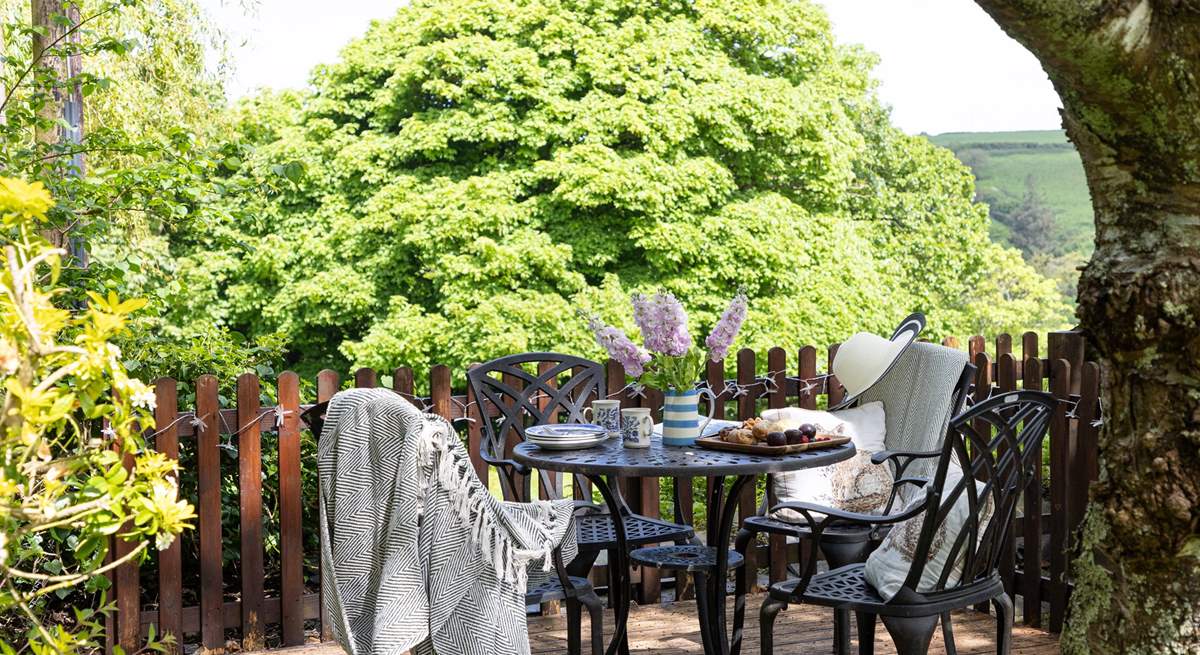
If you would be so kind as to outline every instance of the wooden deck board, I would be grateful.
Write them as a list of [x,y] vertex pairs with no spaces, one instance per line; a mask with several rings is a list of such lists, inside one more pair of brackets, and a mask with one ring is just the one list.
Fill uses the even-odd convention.
[[[647,655],[689,655],[702,653],[694,602],[678,602],[662,605],[635,607],[630,614],[630,651]],[[779,655],[832,652],[832,613],[822,608],[804,607],[784,610],[777,619],[775,635],[776,651]],[[969,610],[954,614],[955,645],[961,655],[995,653],[995,620],[989,615]],[[566,622],[563,616],[530,618],[529,623],[531,650],[534,655],[562,654],[566,652]],[[1026,626],[1016,625],[1014,629],[1013,655],[1056,655],[1060,652],[1056,636]],[[754,595],[748,599],[747,625],[743,650],[746,655],[757,655],[759,639],[757,613],[763,597]],[[340,655],[341,649],[334,644],[321,644],[281,650],[300,655]],[[876,654],[889,655],[895,652],[885,628],[879,623],[876,632]],[[938,655],[945,653],[939,628],[929,652]],[[606,613],[605,632],[611,634],[612,614]],[[588,622],[584,612],[584,645],[586,653]]]

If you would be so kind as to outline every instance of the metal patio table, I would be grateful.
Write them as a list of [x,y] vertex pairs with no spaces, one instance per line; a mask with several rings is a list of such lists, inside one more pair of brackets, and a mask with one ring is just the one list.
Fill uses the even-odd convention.
[[[668,567],[696,571],[688,565],[706,569],[707,584],[697,584],[697,611],[705,654],[730,655],[731,649],[726,623],[725,599],[727,574],[732,553],[728,547],[741,490],[759,474],[784,472],[829,465],[853,457],[855,450],[852,443],[785,456],[769,456],[710,450],[697,447],[665,446],[656,434],[649,449],[624,448],[622,438],[614,437],[593,448],[578,450],[546,450],[527,442],[514,446],[512,457],[519,463],[533,468],[584,475],[599,490],[611,514],[619,547],[615,549],[615,562],[610,562],[609,593],[615,617],[613,638],[606,651],[610,655],[625,649],[626,627],[631,597],[630,564],[623,519],[631,513],[619,493],[613,493],[618,478],[637,477],[713,477],[715,483],[707,530],[707,547],[692,545],[655,546],[653,555]],[[724,478],[733,477],[726,496]]]

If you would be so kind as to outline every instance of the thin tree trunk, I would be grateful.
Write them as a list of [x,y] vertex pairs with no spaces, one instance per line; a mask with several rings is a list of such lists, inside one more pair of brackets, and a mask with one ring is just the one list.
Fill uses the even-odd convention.
[[[47,101],[38,112],[42,122],[36,131],[35,139],[44,144],[79,144],[82,140],[82,90],[79,85],[68,82],[81,72],[81,56],[63,54],[62,49],[79,43],[79,32],[67,32],[81,20],[78,6],[59,0],[31,0],[32,25],[42,28],[43,34],[34,33],[32,44],[32,54],[35,65],[51,72],[55,83],[49,90]],[[81,240],[71,238],[64,229],[55,228],[47,231],[45,235],[55,246],[68,248],[78,265],[86,266],[86,250]],[[82,176],[84,170],[84,161],[82,153],[56,160],[62,164],[62,175]],[[65,16],[67,25],[60,19]]]
[[1200,3],[1195,0],[976,0],[1007,32],[1037,55],[1062,98],[1064,126],[1082,156],[1095,211],[1096,249],[1080,280],[1078,314],[1107,371],[1103,392],[1105,421],[1100,439],[1101,476],[1090,492],[1091,503],[1073,573],[1076,586],[1062,646],[1067,653],[1200,653],[1200,293],[1200,59]]

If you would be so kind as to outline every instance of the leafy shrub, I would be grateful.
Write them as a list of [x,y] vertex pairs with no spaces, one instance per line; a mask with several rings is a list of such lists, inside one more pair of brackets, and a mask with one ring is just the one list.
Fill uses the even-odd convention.
[[[102,601],[76,604],[73,614],[60,602],[78,588],[93,593],[108,586],[103,573],[125,562],[144,557],[148,547],[167,548],[193,517],[191,504],[177,499],[174,463],[146,448],[139,429],[153,425],[154,392],[126,373],[112,339],[123,331],[127,316],[145,303],[91,294],[88,309],[73,311],[58,307],[54,300],[65,293],[59,282],[64,250],[53,248],[40,234],[52,203],[43,186],[0,177],[0,218],[4,224],[0,306],[0,378],[4,411],[0,421],[0,561],[0,607],[9,619],[0,628],[0,650],[12,653],[11,644],[27,643],[34,653],[70,653],[100,647],[103,620],[95,611],[109,611]],[[132,549],[105,565],[112,535],[129,542]]]

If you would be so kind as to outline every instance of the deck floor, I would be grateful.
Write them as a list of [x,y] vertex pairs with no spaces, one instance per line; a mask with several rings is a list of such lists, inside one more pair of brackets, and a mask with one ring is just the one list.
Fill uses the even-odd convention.
[[[702,654],[694,602],[686,601],[667,604],[632,608],[630,619],[630,652],[658,655]],[[781,613],[776,623],[775,652],[781,655],[824,653],[832,653],[832,615],[830,611],[813,607],[793,607]],[[995,619],[984,613],[965,611],[955,614],[954,624],[955,642],[958,652],[964,655],[995,652]],[[564,616],[531,618],[529,622],[531,649],[535,655],[566,653],[566,624]],[[1060,653],[1056,636],[1035,629],[1019,625],[1014,627],[1013,655],[1055,655]],[[743,651],[746,655],[758,655],[757,609],[763,596],[751,596],[748,602],[746,639]],[[288,649],[296,655],[340,655],[341,649],[332,643]],[[880,623],[876,633],[876,654],[887,655],[895,652],[885,628]],[[943,654],[944,650],[939,628],[929,651],[933,654]],[[584,617],[585,650],[588,631],[586,613]],[[611,631],[611,614],[607,614],[605,629]]]

